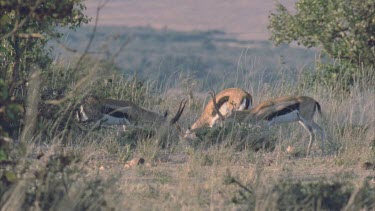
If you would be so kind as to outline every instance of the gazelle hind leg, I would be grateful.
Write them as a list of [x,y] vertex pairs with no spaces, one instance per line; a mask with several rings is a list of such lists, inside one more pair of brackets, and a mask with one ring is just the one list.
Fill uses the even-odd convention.
[[321,142],[322,152],[324,155],[325,147],[324,149],[325,141],[325,134],[324,129],[321,128],[316,122],[312,121],[311,124],[313,129],[317,131],[319,133],[320,133],[321,138]]
[[310,136],[309,144],[308,145],[306,155],[307,156],[309,155],[312,143],[313,143],[314,135],[312,127],[305,121],[304,122],[302,118],[299,122],[309,134]]

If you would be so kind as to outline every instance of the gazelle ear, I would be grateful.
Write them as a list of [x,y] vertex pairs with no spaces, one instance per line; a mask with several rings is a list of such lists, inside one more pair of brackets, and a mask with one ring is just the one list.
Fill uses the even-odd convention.
[[168,110],[165,110],[164,114],[163,115],[164,119],[165,118],[168,116]]

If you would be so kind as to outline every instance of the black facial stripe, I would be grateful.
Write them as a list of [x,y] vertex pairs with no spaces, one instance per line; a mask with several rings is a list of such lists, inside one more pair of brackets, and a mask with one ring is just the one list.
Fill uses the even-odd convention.
[[265,117],[266,120],[269,121],[278,116],[286,115],[287,114],[299,109],[300,104],[299,103],[295,103],[280,110],[272,113]]
[[[229,96],[223,96],[225,97],[221,97],[219,100],[219,101],[216,102],[219,109],[220,109],[223,104],[229,100]],[[214,109],[211,115],[214,116],[218,115],[217,114],[216,109]]]

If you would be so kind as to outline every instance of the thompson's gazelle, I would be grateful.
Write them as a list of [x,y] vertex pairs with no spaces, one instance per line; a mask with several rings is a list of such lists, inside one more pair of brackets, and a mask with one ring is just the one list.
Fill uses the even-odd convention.
[[[324,131],[314,120],[314,115],[316,110],[321,114],[321,107],[319,103],[311,97],[303,96],[288,96],[286,97],[282,97],[264,102],[256,106],[249,110],[238,111],[233,110],[230,115],[227,119],[233,119],[239,122],[244,122],[252,124],[259,124],[262,120],[266,122],[268,126],[284,123],[299,122],[305,129],[309,133],[310,137],[306,155],[310,153],[311,144],[315,138],[314,130],[321,134],[321,148],[324,155],[324,142],[325,136]],[[213,100],[213,104],[216,104],[216,99],[217,97],[213,94],[211,94]],[[219,109],[215,110],[220,113]]]
[[[121,125],[126,126],[139,124],[140,125],[148,124],[150,125],[159,126],[164,123],[168,123],[173,126],[178,121],[182,114],[186,104],[187,100],[182,100],[180,103],[179,108],[176,114],[173,118],[168,121],[167,117],[168,115],[167,111],[162,115],[157,113],[140,107],[130,101],[109,99],[101,99],[95,96],[90,95],[84,98],[82,103],[77,111],[77,119],[81,122],[98,122],[102,125]],[[179,126],[177,125],[178,132],[182,135]]]
[[213,101],[209,101],[205,108],[203,112],[196,122],[194,122],[190,128],[185,132],[184,138],[192,138],[190,139],[196,138],[195,131],[203,127],[213,127],[219,119],[224,120],[228,115],[232,111],[239,111],[249,109],[252,105],[252,96],[247,92],[242,89],[238,88],[227,88],[216,95],[216,99],[218,99],[216,106],[220,112],[216,111]]

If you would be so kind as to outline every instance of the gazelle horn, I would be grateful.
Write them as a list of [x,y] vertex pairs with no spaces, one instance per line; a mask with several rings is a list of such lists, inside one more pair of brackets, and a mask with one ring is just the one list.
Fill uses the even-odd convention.
[[216,102],[216,95],[214,90],[212,88],[212,92],[209,92],[209,93],[211,96],[213,101],[214,107],[221,120],[224,121],[225,118],[221,113]]

